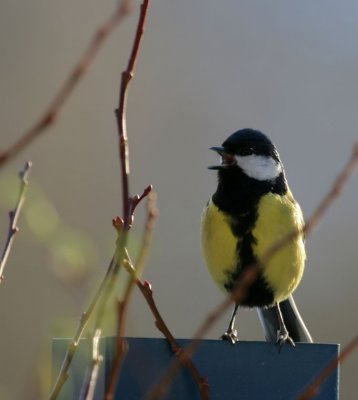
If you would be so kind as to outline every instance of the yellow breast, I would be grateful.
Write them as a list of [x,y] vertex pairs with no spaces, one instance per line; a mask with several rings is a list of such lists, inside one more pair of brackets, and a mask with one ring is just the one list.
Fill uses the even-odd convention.
[[[294,231],[302,229],[304,223],[302,213],[300,207],[294,200],[291,193],[289,192],[284,196],[270,193],[262,197],[258,206],[258,217],[254,228],[252,232],[257,244],[253,246],[254,252],[259,260],[266,255],[268,250],[279,241],[285,238]],[[273,255],[263,267],[263,274],[270,287],[274,290],[275,301],[279,302],[285,299],[296,289],[303,275],[305,259],[306,258],[304,244],[301,234],[285,245]]]
[[[209,271],[217,285],[225,292],[224,286],[228,278],[227,271],[234,271],[238,264],[238,258],[239,238],[235,237],[231,230],[227,214],[221,212],[215,204],[210,200],[202,215],[201,232],[202,248]],[[272,246],[296,229],[301,229],[303,225],[303,217],[299,206],[294,200],[289,191],[285,196],[269,193],[261,198],[258,205],[257,219],[253,227],[252,232],[255,242],[253,246],[253,251],[258,260],[265,256]],[[279,302],[285,299],[297,288],[303,274],[305,259],[305,251],[302,236],[298,236],[274,254],[263,267],[263,275],[267,283],[274,293],[274,300]]]
[[201,228],[201,238],[202,248],[208,269],[213,279],[219,287],[221,289],[225,292],[224,284],[227,280],[228,277],[225,271],[232,270],[236,267],[237,261],[236,248],[237,250],[237,240],[233,235],[230,227],[228,223],[228,217],[222,212],[218,208],[214,203],[210,200],[202,215]]

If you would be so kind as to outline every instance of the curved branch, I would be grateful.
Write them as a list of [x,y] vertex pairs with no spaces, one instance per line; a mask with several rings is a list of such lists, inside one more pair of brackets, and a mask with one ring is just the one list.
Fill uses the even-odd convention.
[[42,116],[37,122],[6,150],[0,153],[0,168],[12,159],[32,142],[41,134],[45,132],[57,119],[62,108],[72,93],[91,65],[103,43],[119,24],[122,20],[131,11],[131,0],[125,0],[120,3],[115,11],[102,26],[98,29],[93,38],[75,66]]

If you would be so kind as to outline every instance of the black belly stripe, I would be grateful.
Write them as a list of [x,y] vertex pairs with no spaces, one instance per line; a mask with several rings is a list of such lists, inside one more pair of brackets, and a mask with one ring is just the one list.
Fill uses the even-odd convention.
[[[242,239],[238,241],[237,248],[239,262],[234,270],[235,271],[227,271],[227,281],[224,286],[228,292],[232,292],[239,283],[242,276],[252,265],[257,263],[257,259],[253,252],[253,245],[257,242],[252,233],[257,217],[257,203],[251,210],[240,217],[235,219],[231,226],[233,233],[236,237],[241,237]],[[254,283],[250,285],[244,299],[240,303],[240,305],[248,307],[263,307],[272,305],[274,301],[274,294],[267,284],[261,272],[260,273]]]
[[[258,205],[261,197],[266,194],[271,192],[276,194],[283,195],[287,192],[287,184],[283,171],[273,182],[269,181],[258,181],[247,176],[238,168],[227,169],[219,170],[219,182],[217,190],[212,198],[213,202],[220,210],[228,215],[232,231],[236,238],[238,238],[237,253],[239,262],[234,268],[227,272],[227,281],[224,286],[228,292],[232,292],[242,276],[248,268],[257,262],[253,249],[256,240],[252,233],[257,219]],[[239,305],[250,307],[263,307],[272,305],[274,302],[274,295],[273,291],[267,284],[261,272],[256,281],[249,287],[245,298]]]
[[[261,273],[260,272],[258,277],[253,284],[249,287],[245,297],[239,304],[245,307],[271,307],[274,303],[274,292],[270,289]],[[231,293],[236,286],[236,284],[240,282],[241,277],[246,268],[242,268],[244,269],[237,270],[233,273],[230,273],[230,277],[224,287]]]

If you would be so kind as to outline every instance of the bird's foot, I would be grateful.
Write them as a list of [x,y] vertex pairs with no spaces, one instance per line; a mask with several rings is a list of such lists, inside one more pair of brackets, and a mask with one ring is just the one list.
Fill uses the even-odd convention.
[[293,340],[289,335],[289,332],[286,330],[288,329],[281,329],[277,331],[277,337],[276,344],[278,345],[279,351],[280,352],[283,345],[286,343],[290,344],[293,347],[295,347],[295,344]]
[[238,336],[237,335],[237,330],[232,330],[224,333],[221,337],[221,339],[227,341],[231,342],[232,345],[236,344],[239,340]]

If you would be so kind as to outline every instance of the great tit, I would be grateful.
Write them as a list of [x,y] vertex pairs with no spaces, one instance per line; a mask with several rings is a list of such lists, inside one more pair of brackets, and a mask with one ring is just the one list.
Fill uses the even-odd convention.
[[[246,128],[238,131],[229,136],[220,147],[210,148],[220,155],[221,163],[208,168],[218,172],[218,187],[204,209],[201,224],[201,237],[202,247],[207,266],[214,281],[226,293],[233,293],[244,273],[255,264],[260,266],[258,275],[247,289],[244,299],[234,305],[234,310],[227,330],[222,337],[234,343],[238,340],[237,333],[234,327],[238,306],[268,308],[274,306],[278,321],[277,343],[281,346],[286,342],[294,345],[282,317],[279,304],[290,296],[300,283],[304,270],[306,256],[302,231],[304,224],[301,208],[294,198],[288,186],[283,166],[276,148],[269,138],[261,131]],[[261,260],[265,257],[270,248],[297,230],[296,235],[262,264]]]

